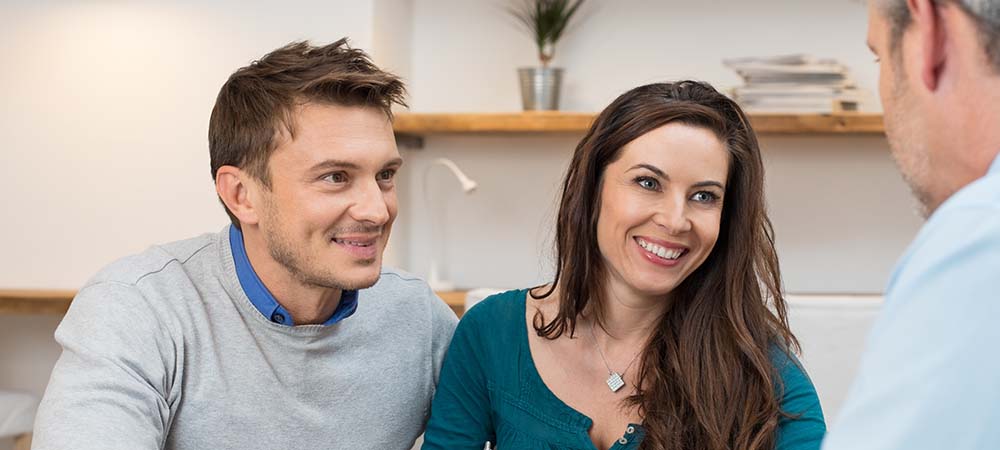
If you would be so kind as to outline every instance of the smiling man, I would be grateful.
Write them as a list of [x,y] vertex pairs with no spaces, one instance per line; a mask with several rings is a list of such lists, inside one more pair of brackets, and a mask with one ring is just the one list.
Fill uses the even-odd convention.
[[883,311],[871,334],[856,382],[824,446],[824,450],[942,450],[1000,449],[1000,360],[995,356],[1000,337],[1000,164],[1000,0],[874,0],[870,1],[868,44],[880,60],[880,91],[885,111],[886,132],[895,161],[929,219],[898,264],[889,282]]
[[450,309],[419,278],[381,267],[382,256],[397,210],[395,175],[402,163],[392,132],[391,106],[403,103],[404,87],[399,79],[375,67],[364,53],[341,41],[322,47],[292,43],[235,72],[221,89],[209,125],[211,167],[218,195],[233,223],[220,232],[160,246],[116,262],[99,273],[81,289],[55,335],[63,350],[39,410],[34,449],[306,449],[310,448],[409,449],[424,427],[444,353],[457,321]]

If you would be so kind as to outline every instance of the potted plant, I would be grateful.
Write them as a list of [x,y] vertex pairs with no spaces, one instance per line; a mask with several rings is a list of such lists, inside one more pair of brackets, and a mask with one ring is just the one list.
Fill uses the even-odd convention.
[[518,69],[521,87],[523,107],[526,110],[558,110],[562,68],[549,67],[555,53],[555,47],[571,19],[585,0],[520,0],[519,5],[510,8],[510,12],[527,30],[537,45],[540,67],[526,67]]

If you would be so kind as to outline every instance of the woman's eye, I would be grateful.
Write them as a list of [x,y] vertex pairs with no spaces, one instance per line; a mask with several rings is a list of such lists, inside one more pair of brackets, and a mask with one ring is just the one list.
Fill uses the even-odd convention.
[[644,189],[649,190],[659,190],[659,182],[653,178],[647,177],[639,177],[634,180],[638,185]]
[[701,191],[696,193],[692,196],[692,200],[701,203],[711,203],[715,202],[718,198],[716,194],[706,191]]

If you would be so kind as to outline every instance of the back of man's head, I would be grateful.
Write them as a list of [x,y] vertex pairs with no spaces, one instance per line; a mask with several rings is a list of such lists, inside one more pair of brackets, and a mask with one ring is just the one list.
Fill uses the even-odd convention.
[[1000,147],[1000,130],[992,126],[1000,116],[1000,0],[871,0],[868,44],[880,59],[880,94],[884,111],[885,127],[893,156],[905,179],[922,205],[923,215],[929,215],[957,191],[986,174]]
[[[405,106],[405,86],[397,76],[377,68],[363,51],[351,48],[345,38],[324,46],[313,46],[306,42],[294,42],[275,50],[232,74],[220,90],[209,123],[209,144],[212,176],[215,177],[219,168],[226,165],[238,167],[257,179],[267,188],[270,184],[268,161],[283,134],[295,138],[294,110],[298,104],[317,103],[379,108],[391,119],[393,103]],[[240,225],[238,219],[226,208],[227,213],[235,227]]]
[[[967,14],[974,22],[978,30],[979,40],[994,70],[1000,75],[1000,0],[938,0],[934,3],[943,4],[951,4],[957,7]],[[880,10],[889,22],[890,30],[890,47],[893,53],[897,53],[901,37],[912,21],[911,13],[907,5],[907,0],[872,0],[877,2]]]

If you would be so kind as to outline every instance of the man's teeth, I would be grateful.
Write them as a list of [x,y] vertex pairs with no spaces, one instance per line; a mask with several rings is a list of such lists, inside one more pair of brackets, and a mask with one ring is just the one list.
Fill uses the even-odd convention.
[[336,239],[335,237],[334,241],[338,243],[348,245],[360,247],[365,247],[373,245],[373,242],[369,241],[370,242],[347,241],[349,240]]
[[681,249],[668,249],[645,241],[641,239],[637,239],[637,241],[641,247],[663,259],[675,260],[681,256],[685,252]]

